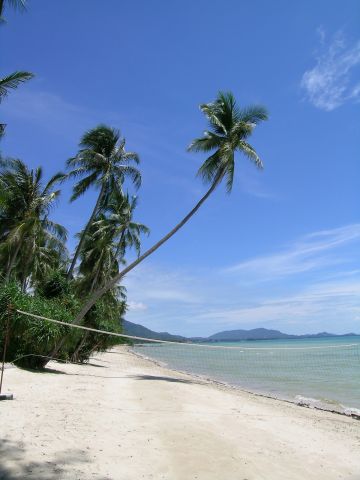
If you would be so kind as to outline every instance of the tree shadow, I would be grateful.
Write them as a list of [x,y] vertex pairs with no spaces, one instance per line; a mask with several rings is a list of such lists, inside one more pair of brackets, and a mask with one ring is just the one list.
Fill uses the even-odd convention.
[[[81,450],[77,449],[65,450],[58,453],[52,458],[44,456],[44,462],[34,461],[29,461],[25,459],[26,449],[23,442],[15,442],[4,439],[0,439],[0,480],[18,480],[25,479],[34,480],[56,480],[63,477],[64,474],[68,478],[85,478],[80,466],[82,464],[91,462],[89,456]],[[109,480],[109,477],[96,477],[92,475],[91,478],[97,480]]]
[[173,383],[194,384],[202,384],[206,383],[205,381],[189,379],[185,379],[166,376],[162,376],[150,375],[143,374],[141,375],[134,375],[128,376],[128,378],[132,378],[138,380],[162,381]]

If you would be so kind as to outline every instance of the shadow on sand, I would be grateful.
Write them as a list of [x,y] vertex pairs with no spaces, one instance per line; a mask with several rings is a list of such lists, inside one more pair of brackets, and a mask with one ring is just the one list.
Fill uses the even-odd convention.
[[130,378],[138,380],[162,381],[173,383],[194,384],[204,384],[207,382],[205,381],[188,379],[176,378],[167,376],[163,376],[149,375],[141,374],[143,375],[130,375],[126,378]]
[[[26,448],[22,442],[15,442],[4,439],[0,441],[0,480],[18,480],[22,479],[37,480],[49,480],[85,478],[80,466],[82,464],[91,462],[90,458],[84,451],[76,449],[66,450],[56,453],[56,456],[49,458],[44,455],[42,461],[26,461],[25,456]],[[91,478],[97,480],[109,480],[109,477],[92,475]]]

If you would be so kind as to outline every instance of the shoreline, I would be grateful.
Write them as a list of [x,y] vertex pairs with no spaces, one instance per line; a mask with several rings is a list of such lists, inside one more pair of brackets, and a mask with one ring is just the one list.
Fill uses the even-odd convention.
[[38,373],[12,368],[5,370],[4,391],[11,390],[16,395],[14,400],[0,403],[0,422],[3,434],[0,445],[0,477],[9,480],[27,478],[31,480],[106,480],[162,480],[216,480],[220,478],[256,480],[315,480],[360,479],[360,423],[355,419],[309,408],[301,408],[297,405],[232,388],[156,365],[127,351],[127,347],[117,347],[110,352],[97,355],[86,365],[62,364],[51,362],[46,372]]
[[321,400],[314,398],[310,398],[298,395],[292,400],[292,399],[246,389],[246,388],[240,385],[233,384],[211,378],[203,375],[197,374],[193,372],[180,370],[169,366],[164,362],[159,361],[139,352],[136,352],[128,347],[127,346],[129,355],[130,354],[152,363],[158,367],[166,369],[176,374],[177,373],[190,376],[196,379],[199,379],[209,384],[233,391],[243,392],[248,394],[279,401],[292,404],[299,407],[313,409],[352,418],[359,421],[360,419],[360,409],[353,407],[341,405],[343,409],[342,411],[329,408],[321,404]]

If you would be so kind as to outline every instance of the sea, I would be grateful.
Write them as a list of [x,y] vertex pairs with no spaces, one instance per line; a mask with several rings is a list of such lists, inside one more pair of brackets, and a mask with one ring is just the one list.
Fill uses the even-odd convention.
[[334,337],[249,341],[201,344],[146,343],[133,346],[135,352],[168,368],[216,381],[252,392],[297,403],[304,406],[334,411],[360,417],[360,336],[347,336],[345,337]]

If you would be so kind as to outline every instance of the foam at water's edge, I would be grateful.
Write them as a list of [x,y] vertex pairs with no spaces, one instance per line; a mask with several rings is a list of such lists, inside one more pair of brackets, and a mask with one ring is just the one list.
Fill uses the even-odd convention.
[[348,407],[336,402],[329,401],[306,397],[299,395],[295,397],[295,403],[301,406],[318,409],[337,412],[349,416],[360,419],[360,409]]
[[348,416],[350,416],[355,418],[360,419],[360,409],[354,408],[343,407],[344,409],[343,413]]

